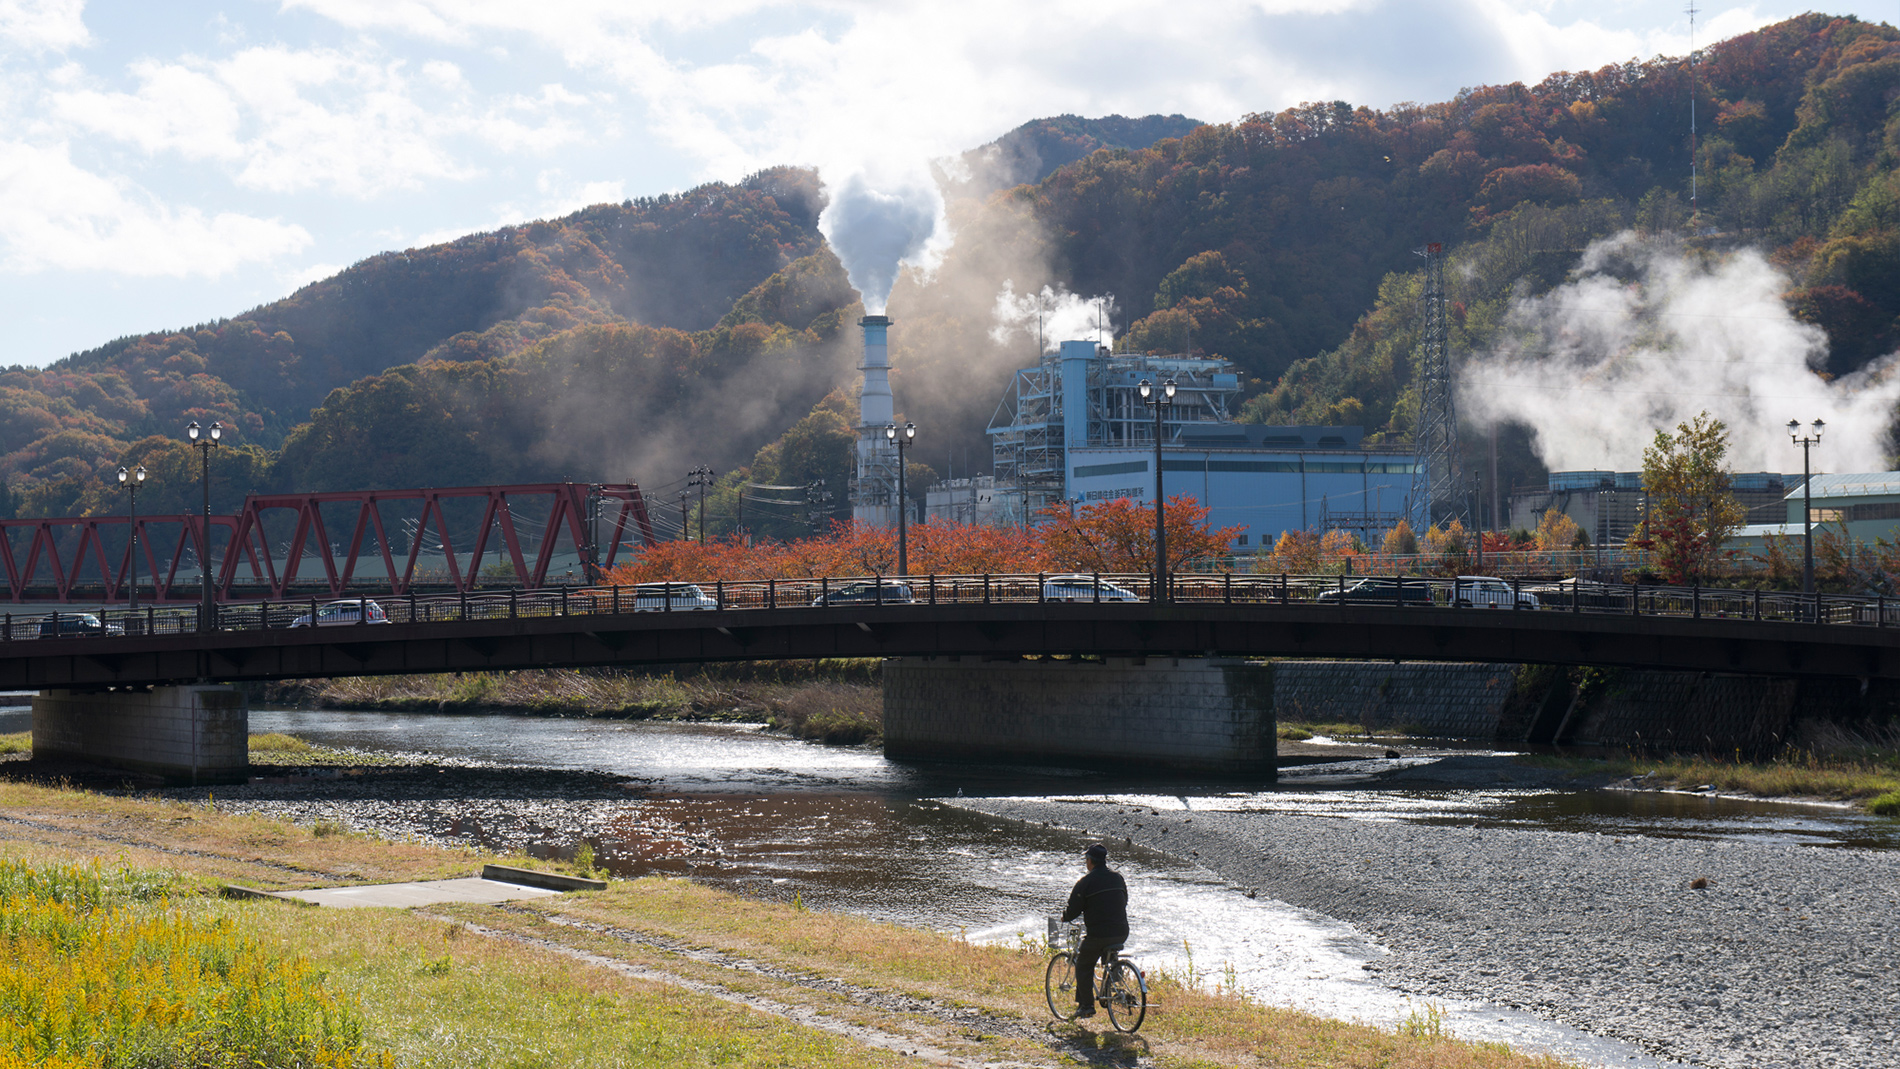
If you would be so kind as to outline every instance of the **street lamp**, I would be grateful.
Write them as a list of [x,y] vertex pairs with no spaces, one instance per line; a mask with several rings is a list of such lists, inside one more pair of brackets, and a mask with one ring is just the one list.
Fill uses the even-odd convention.
[[1177,387],[1174,380],[1168,379],[1157,388],[1145,378],[1138,383],[1138,391],[1145,404],[1155,411],[1154,445],[1155,507],[1155,585],[1152,600],[1162,604],[1168,600],[1165,528],[1165,497],[1163,488],[1162,455],[1165,411],[1172,406]]
[[893,423],[885,428],[886,439],[896,445],[898,456],[898,531],[899,535],[898,558],[898,575],[907,576],[907,531],[906,526],[908,506],[906,491],[906,467],[904,457],[905,449],[914,442],[916,431],[914,423],[907,422],[901,429]]
[[192,421],[187,428],[188,439],[201,452],[201,483],[203,491],[203,524],[200,543],[202,592],[199,627],[202,632],[215,629],[214,597],[211,577],[210,526],[211,513],[209,501],[208,460],[210,451],[218,446],[222,435],[221,423],[214,421],[201,438],[201,430],[197,421]]
[[705,497],[707,489],[713,485],[715,472],[709,467],[703,465],[689,471],[687,486],[697,488],[699,493],[698,541],[705,542]]
[[138,488],[147,477],[147,470],[140,464],[136,469],[130,472],[122,465],[117,471],[117,481],[130,493],[131,540],[129,553],[130,557],[130,581],[129,608],[136,613],[138,586],[137,553],[137,526],[136,493]]
[[1811,435],[1802,435],[1799,420],[1790,420],[1787,426],[1792,442],[1802,448],[1804,461],[1803,493],[1804,497],[1804,547],[1803,592],[1809,594],[1814,593],[1814,573],[1812,531],[1811,476],[1809,458],[1811,446],[1819,443],[1825,426],[1824,421],[1817,419],[1811,422]]

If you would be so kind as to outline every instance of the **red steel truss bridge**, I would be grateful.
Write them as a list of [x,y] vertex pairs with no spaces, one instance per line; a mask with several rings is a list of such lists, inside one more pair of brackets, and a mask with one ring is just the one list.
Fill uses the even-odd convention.
[[10,602],[124,604],[131,591],[136,530],[138,601],[156,604],[196,603],[201,597],[200,561],[209,541],[215,599],[224,602],[339,596],[347,593],[394,594],[469,592],[484,586],[534,590],[557,583],[586,583],[655,541],[652,524],[638,484],[578,484],[564,482],[497,486],[250,495],[235,517],[192,515],[116,516],[0,520],[0,555]]

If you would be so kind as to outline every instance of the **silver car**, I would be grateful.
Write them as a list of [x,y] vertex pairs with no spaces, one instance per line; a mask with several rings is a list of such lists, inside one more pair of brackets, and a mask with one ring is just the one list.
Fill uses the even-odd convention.
[[1516,591],[1509,582],[1495,577],[1469,576],[1459,576],[1454,579],[1453,592],[1453,606],[1462,608],[1467,607],[1512,608],[1514,594],[1516,608],[1534,610],[1541,608],[1541,601],[1533,594]]
[[[383,608],[375,601],[364,599],[351,599],[329,602],[317,610],[314,626],[347,626],[366,622],[370,624],[385,624],[389,622]],[[305,613],[296,617],[288,626],[292,628],[313,627],[311,614]],[[363,617],[367,610],[367,621]]]
[[1043,600],[1048,601],[1073,602],[1136,602],[1141,599],[1130,590],[1087,574],[1060,574],[1045,577],[1043,587]]
[[720,607],[717,601],[708,595],[696,584],[677,582],[639,583],[634,589],[634,611],[683,611],[714,610]]

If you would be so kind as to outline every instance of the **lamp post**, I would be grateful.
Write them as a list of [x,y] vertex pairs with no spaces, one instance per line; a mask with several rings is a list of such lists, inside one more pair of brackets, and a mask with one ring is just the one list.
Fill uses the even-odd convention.
[[691,470],[688,477],[688,486],[697,488],[699,492],[698,539],[702,544],[705,540],[705,497],[707,489],[713,485],[715,472],[709,467],[703,465]]
[[1154,442],[1155,510],[1155,586],[1151,600],[1162,604],[1168,600],[1165,525],[1165,496],[1163,487],[1162,456],[1165,411],[1172,406],[1177,387],[1173,379],[1165,380],[1158,389],[1146,379],[1142,379],[1138,385],[1138,391],[1145,404],[1154,410],[1155,418]]
[[898,456],[898,531],[899,535],[898,556],[898,575],[907,576],[907,510],[905,449],[914,442],[916,431],[914,423],[907,422],[901,429],[893,423],[885,428],[886,439],[896,445]]
[[1825,425],[1824,421],[1817,419],[1811,422],[1811,435],[1801,434],[1801,426],[1798,420],[1790,420],[1787,426],[1792,442],[1802,448],[1804,463],[1803,493],[1804,501],[1803,527],[1804,531],[1803,593],[1810,594],[1814,593],[1814,575],[1812,527],[1810,448],[1820,441]]
[[213,421],[207,432],[202,433],[198,423],[192,420],[187,429],[188,440],[201,452],[201,483],[203,494],[203,509],[200,552],[202,594],[199,627],[201,631],[215,630],[215,608],[211,574],[209,481],[208,462],[210,451],[218,446],[222,435],[221,423]]
[[129,608],[135,613],[137,608],[138,581],[137,558],[137,526],[136,491],[147,477],[146,470],[141,463],[135,470],[130,471],[122,465],[117,472],[118,482],[130,493],[131,540],[129,552],[130,560],[130,579]]

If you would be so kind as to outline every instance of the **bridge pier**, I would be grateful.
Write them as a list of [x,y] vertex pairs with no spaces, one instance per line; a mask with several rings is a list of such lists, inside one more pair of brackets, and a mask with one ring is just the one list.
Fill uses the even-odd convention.
[[228,686],[194,685],[96,691],[42,690],[33,700],[32,748],[36,758],[64,758],[160,776],[168,783],[197,785],[245,782],[248,777],[248,709],[243,695]]
[[1205,658],[1110,658],[1099,660],[985,660],[975,657],[907,657],[887,660],[883,667],[885,753],[892,758],[1005,762],[1039,761],[1146,771],[1182,771],[1244,776],[1263,783],[1277,779],[1277,735],[1271,669],[1237,660]]

